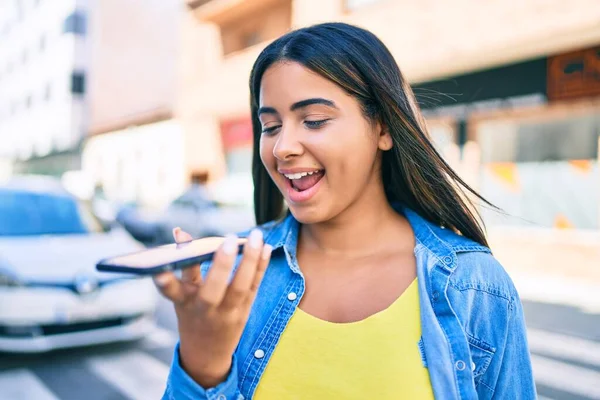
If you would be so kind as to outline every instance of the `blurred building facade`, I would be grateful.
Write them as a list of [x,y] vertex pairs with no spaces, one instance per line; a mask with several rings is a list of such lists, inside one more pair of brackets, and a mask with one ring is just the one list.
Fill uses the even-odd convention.
[[91,55],[89,136],[84,143],[82,153],[82,169],[89,178],[104,191],[108,199],[160,207],[182,192],[187,182],[183,150],[185,146],[181,127],[173,113],[175,101],[176,79],[180,41],[179,25],[184,9],[184,4],[176,0],[97,0],[98,7],[90,16],[92,35]]
[[184,21],[182,56],[176,112],[180,118],[185,136],[193,136],[185,150],[192,165],[208,169],[215,175],[240,175],[250,179],[251,142],[248,79],[253,61],[269,41],[294,28],[325,21],[345,21],[372,30],[387,44],[413,88],[426,115],[431,134],[438,148],[475,188],[516,218],[486,217],[492,224],[593,229],[600,228],[600,173],[598,169],[600,38],[600,8],[595,0],[575,0],[566,5],[561,1],[535,0],[520,2],[461,0],[452,2],[391,0],[186,0],[188,11]]
[[600,66],[600,45],[582,49],[528,60],[414,85],[414,90],[421,99],[421,105],[431,125],[439,127],[441,121],[445,122],[444,140],[462,149],[463,157],[458,167],[475,173],[470,176],[471,182],[484,196],[506,211],[508,215],[482,208],[487,224],[522,227],[569,228],[597,230],[600,226],[600,174],[598,162],[598,152],[600,129],[600,82],[597,71]]
[[68,171],[83,171],[86,178],[102,187],[110,199],[162,204],[181,192],[185,185],[184,160],[182,156],[183,140],[180,127],[173,115],[179,36],[179,26],[184,4],[177,0],[60,0],[54,1],[4,1],[0,5],[0,167],[0,178],[15,173],[31,173],[61,176]]
[[53,2],[43,1],[5,1],[0,4],[0,132],[2,136],[0,143],[0,157],[10,161],[15,172],[25,172],[57,174],[65,170],[79,167],[79,149],[86,132],[88,113],[87,89],[89,68],[87,2],[58,0]]

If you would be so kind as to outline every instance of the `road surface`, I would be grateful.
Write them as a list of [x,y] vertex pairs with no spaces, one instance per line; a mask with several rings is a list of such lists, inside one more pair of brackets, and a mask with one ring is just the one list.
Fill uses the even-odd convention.
[[[163,300],[159,305],[157,313],[159,328],[155,333],[138,342],[127,344],[109,345],[56,352],[39,356],[28,356],[0,355],[0,398],[10,400],[140,400],[159,399],[163,392],[176,338],[176,322],[170,304]],[[571,400],[600,399],[600,314],[587,313],[573,307],[524,301],[525,312],[529,328],[530,344],[540,399]]]

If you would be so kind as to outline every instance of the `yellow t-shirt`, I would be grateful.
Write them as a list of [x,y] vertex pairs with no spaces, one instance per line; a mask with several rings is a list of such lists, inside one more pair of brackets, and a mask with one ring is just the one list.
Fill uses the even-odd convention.
[[397,300],[386,309],[360,321],[349,323],[333,323],[316,318],[297,308],[282,335],[259,383],[253,398],[258,400],[327,399],[382,399],[434,399],[428,372],[422,363],[418,345],[421,333],[417,279],[415,280]]

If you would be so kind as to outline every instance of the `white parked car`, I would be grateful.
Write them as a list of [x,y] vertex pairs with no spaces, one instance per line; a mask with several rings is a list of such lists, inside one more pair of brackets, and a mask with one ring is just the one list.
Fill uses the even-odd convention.
[[0,186],[0,351],[17,352],[41,352],[61,348],[128,340],[140,338],[154,329],[154,313],[158,295],[150,279],[103,273],[94,270],[96,262],[105,257],[141,250],[142,246],[120,227],[104,231],[85,205],[67,192],[56,181],[23,177]]

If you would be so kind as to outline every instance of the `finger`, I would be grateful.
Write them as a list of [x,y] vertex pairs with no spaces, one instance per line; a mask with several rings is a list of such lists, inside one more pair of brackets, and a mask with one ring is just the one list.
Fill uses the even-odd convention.
[[153,278],[153,280],[160,293],[165,297],[175,303],[183,302],[184,296],[183,289],[181,283],[173,273],[169,272],[166,272],[155,275]]
[[234,235],[227,235],[223,243],[214,256],[212,265],[207,274],[202,289],[199,294],[200,299],[215,306],[220,304],[225,294],[238,251],[238,238]]
[[[201,265],[197,264],[192,266],[184,268],[182,271],[182,282],[198,283],[202,282],[200,270],[200,266]],[[193,240],[192,236],[178,227],[173,229],[173,235],[176,243],[185,242]]]
[[256,272],[254,276],[252,284],[249,291],[249,294],[245,300],[247,306],[250,307],[253,303],[265,273],[270,261],[272,250],[272,245],[265,244],[263,248]]
[[239,306],[248,295],[258,266],[263,245],[263,232],[255,228],[248,237],[248,241],[244,247],[243,257],[232,281],[227,290],[221,307],[228,308]]

